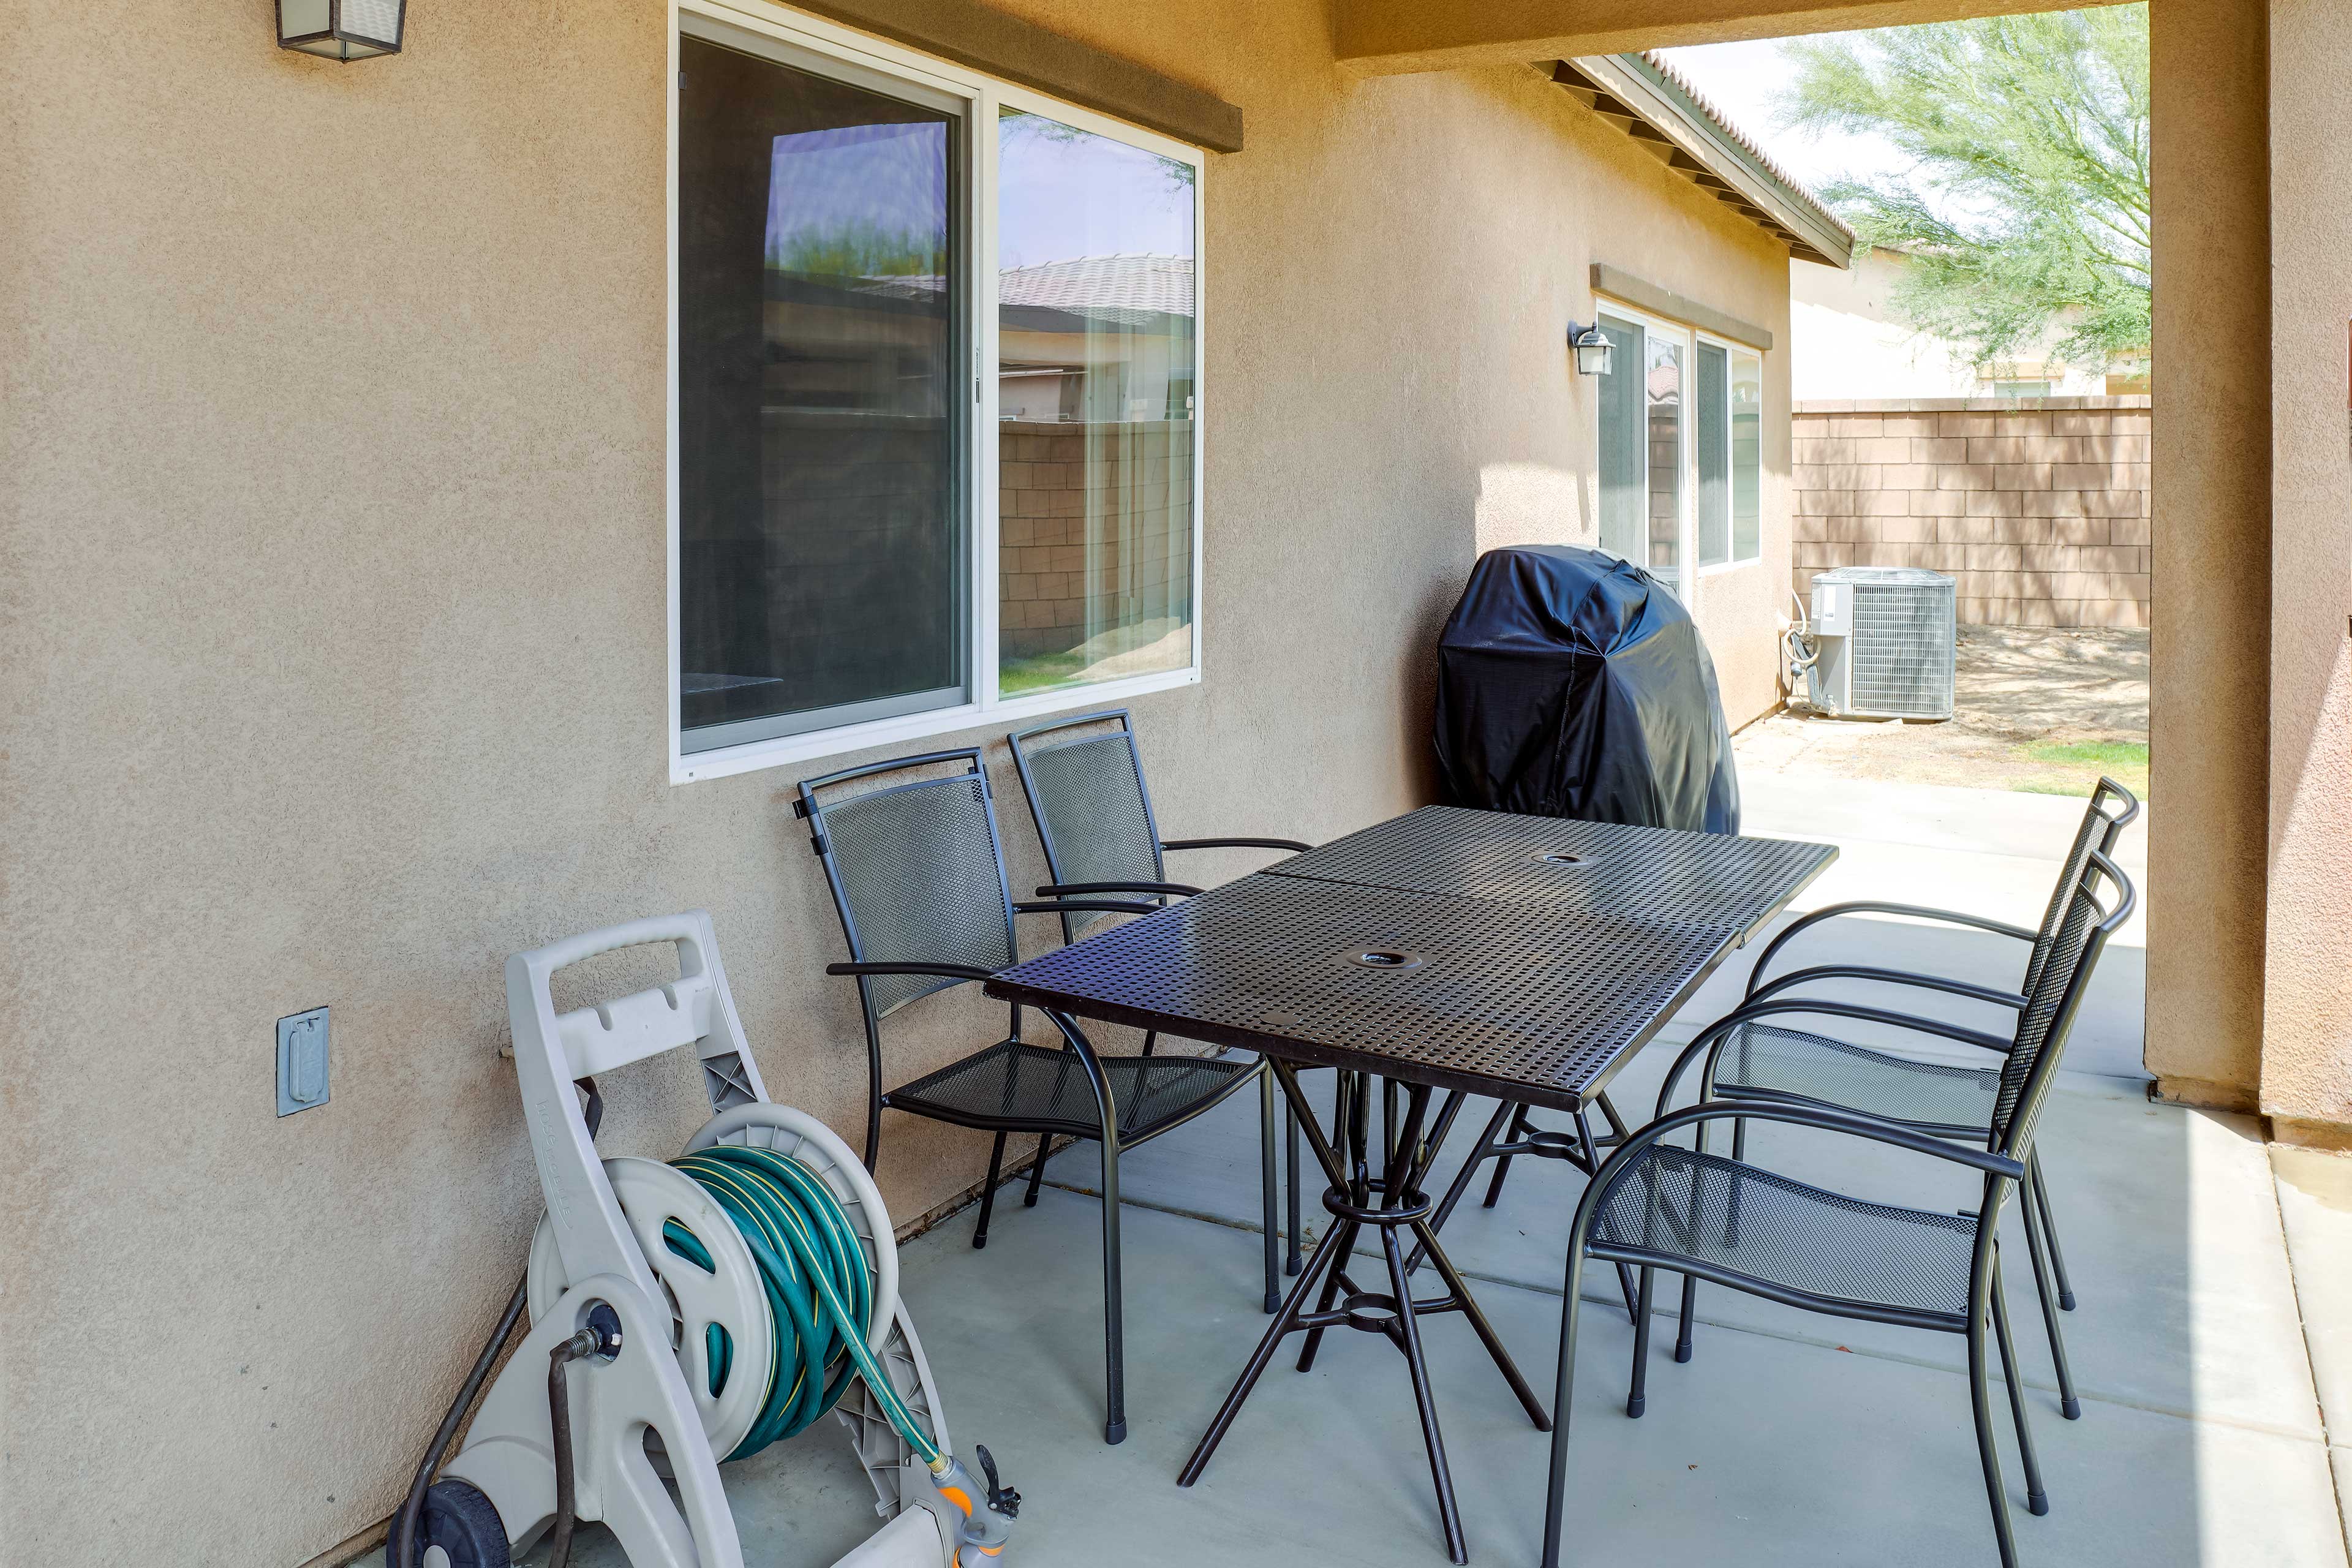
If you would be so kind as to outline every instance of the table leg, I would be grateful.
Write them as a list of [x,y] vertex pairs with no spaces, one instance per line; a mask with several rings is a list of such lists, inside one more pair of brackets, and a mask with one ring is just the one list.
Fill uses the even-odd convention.
[[[1442,1200],[1428,1227],[1432,1233],[1442,1228],[1473,1181],[1479,1163],[1488,1157],[1493,1146],[1498,1140],[1515,1108],[1508,1102],[1502,1102],[1497,1108]],[[1426,1244],[1417,1247],[1408,1260],[1408,1273],[1417,1271],[1426,1251]]]
[[[1450,1093],[1432,1123],[1430,1088],[1399,1083],[1397,1112],[1391,1114],[1384,1091],[1380,1142],[1373,1142],[1370,1083],[1361,1074],[1340,1073],[1334,1120],[1338,1143],[1326,1138],[1289,1065],[1276,1058],[1273,1070],[1330,1184],[1323,1203],[1336,1222],[1307,1263],[1177,1479],[1187,1488],[1197,1481],[1288,1333],[1307,1333],[1299,1365],[1311,1365],[1326,1329],[1341,1326],[1383,1335],[1406,1359],[1449,1553],[1455,1563],[1467,1563],[1467,1548],[1421,1336],[1421,1318],[1433,1312],[1462,1311],[1538,1429],[1549,1420],[1427,1225],[1433,1205],[1420,1186],[1465,1097]],[[1347,1276],[1353,1246],[1366,1229],[1378,1230],[1392,1293],[1363,1291]],[[1405,1227],[1436,1265],[1448,1288],[1446,1297],[1416,1302],[1412,1295],[1405,1260]],[[1371,1160],[1376,1149],[1382,1156],[1377,1176]]]
[[1398,1336],[1407,1361],[1450,1558],[1456,1564],[1467,1564],[1468,1553],[1442,1434],[1435,1411],[1402,1254],[1394,1227],[1381,1227],[1381,1237],[1394,1294]]
[[1306,1295],[1317,1288],[1318,1278],[1340,1255],[1327,1242],[1318,1247],[1289,1290],[1282,1307],[1257,1346],[1239,1380],[1234,1386],[1178,1477],[1179,1487],[1190,1487],[1196,1482],[1283,1341],[1296,1327]]

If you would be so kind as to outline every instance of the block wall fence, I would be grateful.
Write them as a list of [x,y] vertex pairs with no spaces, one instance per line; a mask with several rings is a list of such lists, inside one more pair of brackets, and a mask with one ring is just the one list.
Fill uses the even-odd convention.
[[2133,396],[1800,402],[1793,406],[1793,588],[1802,597],[1818,570],[1846,565],[1922,566],[1957,577],[1959,620],[1966,624],[2074,626],[2147,626],[2150,599],[2151,397]]

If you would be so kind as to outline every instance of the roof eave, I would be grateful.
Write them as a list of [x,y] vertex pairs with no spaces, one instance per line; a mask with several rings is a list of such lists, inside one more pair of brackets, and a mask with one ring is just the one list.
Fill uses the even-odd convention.
[[1812,206],[1793,186],[1695,106],[1654,66],[1639,55],[1587,56],[1554,62],[1552,78],[1605,116],[1628,121],[1627,130],[1639,140],[1662,142],[1664,161],[1788,245],[1793,258],[1843,268],[1852,268],[1855,240],[1852,234]]

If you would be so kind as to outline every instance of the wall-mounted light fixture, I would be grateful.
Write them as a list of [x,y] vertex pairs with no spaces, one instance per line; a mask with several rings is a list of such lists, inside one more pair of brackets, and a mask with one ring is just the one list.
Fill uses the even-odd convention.
[[345,63],[400,52],[404,25],[405,0],[278,0],[277,11],[279,47]]
[[1581,327],[1571,321],[1568,330],[1570,342],[1574,352],[1578,372],[1582,375],[1594,376],[1612,374],[1612,344],[1597,324]]

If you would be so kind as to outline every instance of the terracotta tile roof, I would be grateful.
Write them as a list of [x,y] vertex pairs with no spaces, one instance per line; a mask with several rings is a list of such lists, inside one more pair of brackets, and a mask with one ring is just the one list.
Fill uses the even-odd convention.
[[[1002,270],[999,275],[999,300],[1001,306],[1056,312],[1118,325],[1144,327],[1162,317],[1191,318],[1194,313],[1194,263],[1192,258],[1148,254],[1115,254],[1066,258]],[[945,286],[938,275],[881,277],[859,280],[858,291],[901,298],[936,297]]]
[[1724,135],[1748,154],[1795,199],[1851,239],[1855,232],[1808,187],[1790,174],[1752,138],[1713,105],[1660,50],[1644,51],[1637,57],[1664,79]]

